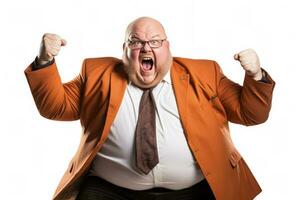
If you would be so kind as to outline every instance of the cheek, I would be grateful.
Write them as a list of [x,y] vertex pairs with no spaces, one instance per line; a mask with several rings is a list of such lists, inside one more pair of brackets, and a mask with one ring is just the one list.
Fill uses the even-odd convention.
[[162,52],[157,52],[156,57],[157,63],[158,65],[162,64],[163,65],[168,61],[169,57],[170,54],[166,51],[160,51]]
[[130,62],[134,62],[134,61],[138,60],[138,54],[139,56],[138,51],[134,50],[130,50],[130,48],[127,52],[127,56],[130,61]]

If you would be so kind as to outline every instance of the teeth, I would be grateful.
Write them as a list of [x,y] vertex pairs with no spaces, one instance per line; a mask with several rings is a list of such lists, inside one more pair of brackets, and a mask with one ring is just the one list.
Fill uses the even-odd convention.
[[145,60],[152,60],[152,58],[146,57],[141,59]]

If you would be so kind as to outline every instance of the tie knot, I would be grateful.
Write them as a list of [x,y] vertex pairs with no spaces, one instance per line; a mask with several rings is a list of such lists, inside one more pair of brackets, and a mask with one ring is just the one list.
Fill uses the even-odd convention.
[[155,88],[151,87],[153,88],[144,88],[142,89],[144,93],[145,92],[153,92],[151,91]]
[[155,103],[154,97],[152,93],[152,89],[154,88],[150,88],[145,90],[144,91],[141,98],[140,103],[140,110],[142,106],[143,108],[145,104],[147,104],[152,107],[154,107]]

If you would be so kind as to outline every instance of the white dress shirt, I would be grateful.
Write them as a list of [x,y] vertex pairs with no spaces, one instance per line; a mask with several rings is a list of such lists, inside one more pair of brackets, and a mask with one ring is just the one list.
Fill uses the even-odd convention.
[[134,190],[143,190],[155,187],[162,187],[176,190],[190,187],[204,179],[202,172],[195,160],[188,146],[180,120],[169,72],[168,72],[164,79],[154,88],[152,92],[155,100],[156,112],[156,134],[159,159],[159,163],[146,175],[139,172],[135,165],[135,129],[138,117],[139,109],[139,104],[143,91],[137,87],[129,83],[115,119],[111,127],[108,137],[103,146],[94,159],[90,172],[91,175],[98,176],[113,184]]

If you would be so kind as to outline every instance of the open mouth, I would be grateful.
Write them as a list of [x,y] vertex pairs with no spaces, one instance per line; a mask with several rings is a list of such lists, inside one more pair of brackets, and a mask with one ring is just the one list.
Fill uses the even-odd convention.
[[141,62],[141,66],[143,71],[148,71],[152,70],[153,66],[154,63],[152,58],[148,57],[143,57],[145,58],[142,58]]

